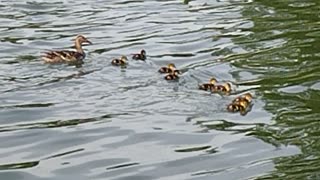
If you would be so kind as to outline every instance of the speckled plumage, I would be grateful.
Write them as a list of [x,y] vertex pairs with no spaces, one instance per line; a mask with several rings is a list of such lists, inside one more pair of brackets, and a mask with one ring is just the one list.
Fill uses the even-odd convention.
[[45,53],[41,56],[43,60],[47,63],[82,63],[84,58],[86,57],[86,55],[82,48],[82,44],[85,43],[93,44],[83,36],[82,35],[78,35],[75,40],[75,45],[76,51],[63,50],[57,51],[53,51],[43,52]]

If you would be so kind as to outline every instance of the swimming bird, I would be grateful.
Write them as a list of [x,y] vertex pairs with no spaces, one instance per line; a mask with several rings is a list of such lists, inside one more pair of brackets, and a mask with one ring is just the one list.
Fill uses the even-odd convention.
[[168,81],[173,80],[178,80],[179,78],[178,74],[180,73],[178,71],[174,71],[168,74],[163,78],[166,80],[170,80]]
[[118,58],[113,59],[111,62],[112,65],[117,66],[123,66],[127,65],[127,57],[125,56],[121,56],[118,60]]
[[227,110],[230,112],[239,112],[243,115],[245,115],[248,111],[250,105],[251,104],[246,101],[237,101],[239,102],[229,104],[227,107]]
[[82,48],[83,43],[92,44],[87,38],[82,35],[78,35],[75,40],[75,47],[76,51],[62,50],[44,52],[44,55],[41,56],[43,60],[47,63],[53,63],[51,64],[58,63],[78,63],[82,64],[84,59],[86,55],[83,49]]
[[199,89],[202,90],[208,91],[209,90],[214,89],[214,87],[217,82],[216,78],[212,77],[209,81],[209,83],[207,83],[199,85]]
[[247,93],[241,96],[236,97],[232,102],[232,103],[227,106],[227,110],[230,112],[239,112],[243,115],[245,115],[250,109],[252,105],[251,103],[252,101],[252,95],[249,93]]
[[175,64],[171,63],[169,63],[166,67],[162,67],[157,71],[160,73],[171,73],[175,72],[179,74],[181,74],[181,71],[176,69],[176,68]]
[[142,61],[146,60],[146,51],[142,49],[140,53],[134,54],[133,53],[132,59],[137,60],[144,60]]
[[226,84],[212,86],[211,88],[211,92],[217,92],[230,93],[231,91],[231,84],[229,83],[224,83]]
[[247,103],[251,103],[253,97],[252,96],[250,93],[247,93],[241,96],[236,97],[233,101],[233,103],[239,102],[242,101],[246,101]]

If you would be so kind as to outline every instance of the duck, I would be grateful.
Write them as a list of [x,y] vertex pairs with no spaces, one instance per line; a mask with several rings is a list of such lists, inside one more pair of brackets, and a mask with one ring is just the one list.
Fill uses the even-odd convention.
[[178,80],[179,78],[178,73],[179,75],[178,71],[174,71],[171,73],[167,74],[164,78],[164,79],[169,81],[174,80]]
[[236,97],[232,102],[232,103],[227,106],[227,110],[230,112],[239,112],[243,115],[245,115],[250,107],[252,102],[252,98],[253,98],[251,94],[250,93],[246,93],[246,94]]
[[44,55],[41,56],[43,61],[46,63],[56,64],[57,63],[70,63],[70,64],[74,63],[78,63],[82,64],[84,59],[87,56],[82,48],[82,45],[87,44],[92,44],[92,42],[82,35],[78,35],[75,39],[75,47],[76,51],[62,50],[57,51],[51,50],[47,52],[44,52]]
[[199,87],[197,87],[201,90],[203,90],[207,91],[213,89],[214,89],[214,87],[217,82],[216,78],[212,77],[209,81],[209,83],[207,83],[199,85]]
[[140,53],[134,54],[133,53],[132,59],[137,60],[141,60],[145,61],[146,59],[146,52],[143,48]]
[[181,71],[176,69],[176,68],[175,64],[171,63],[169,64],[165,67],[161,67],[158,71],[160,73],[174,73],[181,74]]
[[216,85],[211,87],[211,92],[217,92],[230,93],[231,91],[231,84],[227,82],[227,83],[220,85]]
[[243,116],[246,112],[247,114],[247,111],[250,105],[251,104],[246,101],[237,101],[239,102],[229,104],[227,107],[227,110],[230,112],[240,112]]
[[235,103],[232,103],[227,106],[227,110],[230,112],[236,112],[240,111],[240,106],[239,105]]
[[243,111],[247,108],[248,104],[248,103],[244,101],[240,101],[236,103],[232,103],[227,106],[227,110],[230,112],[236,112]]
[[251,93],[247,93],[241,96],[236,97],[233,101],[233,103],[240,102],[241,101],[245,101],[249,103],[251,103],[253,97],[252,97]]
[[176,67],[175,64],[171,63],[169,64],[165,67],[161,67],[158,71],[160,73],[171,73],[174,69],[175,71]]
[[115,66],[123,66],[127,65],[127,57],[125,56],[121,56],[120,58],[116,58],[111,61],[111,64]]

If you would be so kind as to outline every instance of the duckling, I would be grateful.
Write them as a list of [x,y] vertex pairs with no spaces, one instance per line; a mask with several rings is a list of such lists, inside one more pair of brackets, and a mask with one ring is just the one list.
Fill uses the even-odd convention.
[[199,85],[199,89],[201,90],[205,90],[206,91],[210,90],[214,87],[217,82],[217,81],[213,76],[209,81],[209,83],[207,83]]
[[227,110],[231,112],[238,112],[238,111],[242,112],[247,111],[245,110],[249,107],[249,103],[246,101],[237,101],[239,102],[229,104],[227,107]]
[[116,59],[118,58],[112,60],[111,63],[112,65],[117,66],[123,66],[127,65],[127,57],[125,56],[121,56],[120,59]]
[[246,101],[240,101],[235,104],[237,105],[241,108],[239,108],[240,110],[241,111],[239,112],[244,111],[249,107],[250,103]]
[[252,100],[252,95],[249,93],[244,94],[246,95],[240,96],[238,97],[233,100],[232,103],[227,106],[227,110],[230,112],[239,112],[243,115],[245,115],[248,111],[249,107],[250,108]]
[[211,88],[212,93],[213,92],[217,92],[230,93],[231,89],[231,85],[230,83],[226,83],[222,85],[217,85]]
[[171,63],[166,66],[168,67],[162,67],[157,71],[160,73],[172,73],[174,71],[179,71],[179,72],[181,71],[177,70],[175,64]]
[[227,110],[230,112],[236,112],[240,111],[240,106],[239,105],[235,103],[232,103],[227,106]]
[[82,35],[78,35],[75,40],[75,45],[76,51],[61,50],[59,51],[52,51],[44,52],[44,55],[41,56],[42,60],[44,60],[45,63],[49,63],[53,64],[58,63],[83,63],[83,59],[84,59],[86,55],[83,49],[82,48],[83,43],[92,44],[87,38]]
[[142,49],[140,53],[134,54],[133,53],[132,59],[137,60],[141,60],[145,61],[146,59],[146,51]]
[[249,103],[251,103],[252,99],[252,95],[249,93],[247,93],[241,96],[239,96],[233,100],[233,104],[234,103],[241,101],[245,101]]
[[174,71],[174,72],[168,74],[163,78],[166,80],[178,80],[179,78],[178,73],[179,75],[178,71]]

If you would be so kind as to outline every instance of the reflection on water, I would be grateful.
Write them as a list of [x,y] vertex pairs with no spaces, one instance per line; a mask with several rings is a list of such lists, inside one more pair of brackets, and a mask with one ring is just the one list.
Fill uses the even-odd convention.
[[[175,1],[167,0],[133,1],[127,0],[115,1],[47,1],[2,1],[0,33],[0,141],[0,175],[1,179],[148,179],[313,179],[319,178],[318,126],[320,96],[318,38],[318,13],[319,2],[312,0],[302,2],[286,1],[276,3],[271,1]],[[40,53],[48,49],[72,49],[72,39],[78,34],[83,34],[95,44],[84,47],[88,54],[82,67],[44,64],[39,58]],[[229,96],[199,91],[196,86],[212,77],[232,82],[237,91]],[[253,107],[246,116],[226,112],[226,107],[235,97],[245,92],[254,93]],[[137,52],[142,49],[147,49],[147,62],[129,60],[129,66],[124,69],[111,66],[110,62],[113,58]],[[166,82],[156,70],[172,61],[183,73],[178,82]]]

